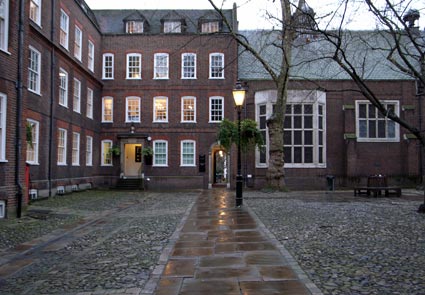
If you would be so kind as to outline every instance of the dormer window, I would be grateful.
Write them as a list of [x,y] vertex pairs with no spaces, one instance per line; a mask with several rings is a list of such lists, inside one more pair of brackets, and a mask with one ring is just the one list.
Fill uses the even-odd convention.
[[182,22],[180,21],[164,21],[163,30],[164,33],[181,33],[182,31]]
[[144,31],[144,23],[141,21],[127,21],[126,24],[126,33],[132,34],[135,33],[143,33]]
[[220,25],[218,21],[208,21],[210,22],[206,22],[202,23],[201,28],[201,32],[204,33],[215,33],[220,31]]

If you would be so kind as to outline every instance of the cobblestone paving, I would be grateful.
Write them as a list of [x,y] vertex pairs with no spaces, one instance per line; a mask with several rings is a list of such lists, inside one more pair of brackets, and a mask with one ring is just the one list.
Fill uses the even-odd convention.
[[[0,223],[1,239],[0,245],[4,248],[9,248],[22,242],[26,234],[31,238],[83,218],[97,217],[89,226],[82,226],[71,235],[43,248],[40,253],[32,255],[30,264],[15,274],[0,281],[0,294],[76,294],[86,292],[105,294],[105,290],[114,291],[130,294],[137,294],[145,284],[169,238],[179,223],[184,213],[197,196],[197,192],[173,193],[140,193],[105,191],[92,191],[54,198],[46,201],[37,202],[31,209],[39,213],[49,209],[55,212],[60,218],[50,216],[43,219],[17,221]],[[21,224],[38,223],[39,231]]]
[[246,202],[266,226],[296,259],[303,269],[324,294],[347,295],[380,294],[397,294],[414,295],[425,294],[425,215],[415,211],[423,201],[423,197],[384,198],[372,199],[351,197],[352,192],[344,194],[332,193],[307,194],[293,193],[279,193],[245,192]]

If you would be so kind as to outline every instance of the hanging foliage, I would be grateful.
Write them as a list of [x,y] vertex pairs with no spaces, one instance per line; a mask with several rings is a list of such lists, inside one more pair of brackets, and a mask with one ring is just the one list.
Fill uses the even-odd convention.
[[26,140],[28,144],[32,149],[33,147],[33,127],[34,127],[32,123],[28,122],[26,124]]
[[[256,121],[250,119],[246,119],[241,121],[241,150],[246,151],[250,148],[256,147],[261,148],[265,144],[260,131],[257,127]],[[233,143],[237,145],[238,143],[238,128],[237,121],[235,122],[231,121],[225,118],[221,123],[217,134],[217,138],[219,141],[221,146],[228,151]]]

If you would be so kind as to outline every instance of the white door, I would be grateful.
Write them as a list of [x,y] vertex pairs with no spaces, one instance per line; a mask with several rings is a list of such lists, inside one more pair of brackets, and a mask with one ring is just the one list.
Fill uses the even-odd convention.
[[142,145],[140,144],[125,144],[125,172],[124,172],[126,177],[139,177],[141,176],[142,154],[141,155]]

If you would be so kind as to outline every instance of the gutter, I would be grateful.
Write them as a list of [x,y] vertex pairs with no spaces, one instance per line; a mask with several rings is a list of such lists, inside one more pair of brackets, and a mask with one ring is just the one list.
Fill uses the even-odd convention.
[[53,127],[54,119],[54,104],[55,90],[54,92],[55,79],[57,78],[55,69],[56,65],[56,61],[55,54],[56,54],[54,41],[55,33],[55,15],[56,1],[52,1],[51,10],[51,34],[50,38],[52,43],[51,52],[51,70],[50,93],[50,103],[49,134],[49,138],[48,151],[49,149],[48,158],[48,194],[49,198],[52,197],[52,167],[53,163],[51,155],[53,154],[53,143],[54,125]]
[[19,5],[19,25],[18,34],[18,73],[16,85],[17,91],[16,123],[15,153],[15,184],[17,188],[16,196],[17,206],[17,218],[20,218],[22,214],[22,210],[23,192],[22,184],[20,180],[22,143],[21,144],[22,114],[23,86],[23,60],[25,51],[24,48],[24,36],[25,0],[20,0]]

